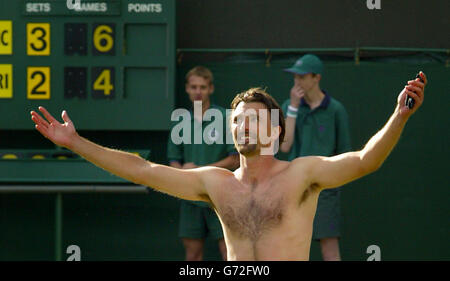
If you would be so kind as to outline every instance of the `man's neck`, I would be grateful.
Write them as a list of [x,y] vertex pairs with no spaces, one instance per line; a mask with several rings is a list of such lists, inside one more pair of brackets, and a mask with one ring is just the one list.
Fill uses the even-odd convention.
[[265,155],[245,156],[241,154],[240,157],[240,172],[239,176],[240,176],[242,182],[246,184],[253,184],[259,181],[263,181],[271,175],[268,173],[276,160],[275,160],[274,156],[270,155]]
[[311,109],[314,109],[318,107],[321,103],[325,97],[325,94],[321,91],[319,87],[315,87],[310,91],[305,94],[304,97],[305,102],[308,104]]

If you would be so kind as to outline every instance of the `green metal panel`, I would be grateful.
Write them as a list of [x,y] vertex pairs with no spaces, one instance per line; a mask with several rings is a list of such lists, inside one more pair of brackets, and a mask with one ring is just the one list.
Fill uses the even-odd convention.
[[0,260],[54,260],[54,241],[55,237],[54,218],[54,195],[50,194],[29,194],[25,195],[11,194],[0,194]]
[[[76,245],[80,247],[82,261],[103,260],[184,260],[184,249],[178,234],[179,200],[157,192],[152,192],[148,194],[100,194],[96,193],[86,194],[8,194],[0,193],[0,257],[1,261],[28,260],[54,260],[58,258],[65,261],[71,255],[65,252],[70,245]],[[205,260],[221,260],[216,240],[207,237],[205,247]],[[61,207],[61,213],[57,213],[59,207]],[[62,240],[58,249],[58,240]]]
[[[34,129],[28,113],[41,104],[58,117],[63,109],[67,110],[78,129],[93,130],[164,130],[168,128],[170,114],[174,105],[175,55],[175,0],[161,0],[145,3],[141,1],[121,0],[98,1],[94,0],[82,0],[81,11],[67,9],[67,0],[51,0],[47,1],[23,0],[18,1],[0,0],[0,21],[12,21],[12,54],[0,53],[0,75],[2,75],[2,65],[12,65],[12,82],[7,85],[13,91],[11,98],[3,97],[0,92],[0,129]],[[65,81],[65,67],[83,67],[86,71],[85,75],[86,87],[78,97],[67,97],[74,94],[73,88],[84,84],[76,80],[71,84]],[[87,50],[85,55],[67,53],[65,40],[85,41]],[[84,23],[86,27],[84,35],[70,33],[64,24]],[[50,67],[49,74],[35,75],[33,79],[27,72],[27,67]],[[49,55],[27,55],[31,44],[38,49],[48,46]],[[26,95],[34,89],[34,93],[51,91],[49,99],[31,99]],[[26,26],[31,23],[49,23],[49,29],[32,29],[29,33]],[[101,71],[95,74],[94,67],[111,67],[112,71],[101,76]],[[44,31],[50,34],[48,40],[42,37]],[[44,78],[49,83],[48,90],[42,83]],[[71,47],[82,46],[71,42]],[[3,78],[8,73],[3,69]],[[113,94],[108,90],[112,86]],[[97,96],[93,95],[96,87]]]
[[[112,174],[79,157],[63,159],[55,158],[63,152],[59,150],[0,150],[0,183],[126,183],[129,182]],[[133,150],[129,152],[138,154],[145,159],[149,159],[149,151],[139,150]],[[18,159],[1,159],[6,155],[17,155]],[[43,155],[46,159],[31,159],[35,155]]]

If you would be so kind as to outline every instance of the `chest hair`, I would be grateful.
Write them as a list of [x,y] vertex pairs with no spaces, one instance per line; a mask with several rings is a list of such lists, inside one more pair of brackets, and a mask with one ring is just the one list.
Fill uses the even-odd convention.
[[254,241],[258,240],[265,231],[277,226],[282,222],[284,213],[282,206],[282,201],[280,197],[276,199],[264,198],[259,198],[253,194],[251,194],[249,199],[239,198],[240,202],[236,202],[233,204],[227,204],[222,215],[224,223],[234,234],[242,238],[249,238]]

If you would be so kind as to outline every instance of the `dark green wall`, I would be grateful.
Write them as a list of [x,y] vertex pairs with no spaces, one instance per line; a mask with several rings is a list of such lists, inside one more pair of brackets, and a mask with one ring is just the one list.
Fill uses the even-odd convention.
[[177,0],[177,28],[181,31],[177,35],[177,48],[322,48],[368,46],[387,47],[449,48],[450,44],[448,38],[449,20],[450,1],[444,0],[436,0],[425,2],[421,0],[381,0],[381,9],[373,10],[367,9],[367,0],[342,0],[338,1],[320,0],[304,0],[300,1],[290,0],[216,0],[212,1],[196,0]]
[[[181,242],[177,235],[178,231],[179,200],[153,191],[150,195],[134,194],[63,194],[63,210],[62,259],[66,260],[69,256],[65,251],[69,245],[78,245],[81,250],[81,260],[184,260],[184,250]],[[55,260],[55,223],[54,218],[55,194],[0,194],[0,260]],[[207,238],[206,245],[205,259],[216,260],[220,258],[215,241]]]

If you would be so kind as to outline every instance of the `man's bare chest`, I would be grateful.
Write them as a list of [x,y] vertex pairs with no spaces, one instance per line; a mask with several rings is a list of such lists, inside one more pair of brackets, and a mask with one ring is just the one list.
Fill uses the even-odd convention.
[[219,214],[226,228],[234,235],[240,238],[248,238],[254,241],[258,240],[266,232],[281,225],[287,212],[287,194],[281,190],[277,190],[272,186],[259,186],[255,187],[243,188],[236,187],[224,193],[218,202],[217,207]]

